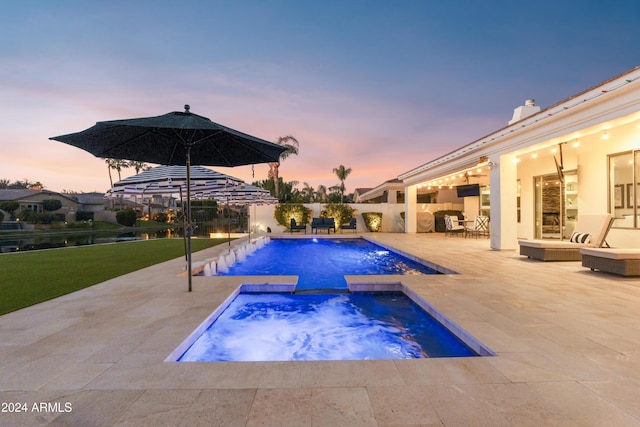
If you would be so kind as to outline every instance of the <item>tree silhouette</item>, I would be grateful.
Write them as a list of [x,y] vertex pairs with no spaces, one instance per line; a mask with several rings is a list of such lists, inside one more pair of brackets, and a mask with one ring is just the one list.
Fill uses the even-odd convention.
[[333,169],[333,173],[335,173],[339,179],[341,183],[340,185],[341,199],[341,203],[343,203],[345,187],[344,182],[348,176],[352,171],[351,167],[346,169],[344,165],[340,165],[339,167]]
[[297,155],[298,153],[299,143],[294,136],[289,135],[284,137],[279,137],[276,144],[286,147],[286,150],[281,153],[278,162],[269,162],[269,168],[268,177],[273,179],[275,187],[274,190],[274,197],[279,198],[280,194],[279,187],[279,167],[281,162],[285,160],[288,156],[293,154]]

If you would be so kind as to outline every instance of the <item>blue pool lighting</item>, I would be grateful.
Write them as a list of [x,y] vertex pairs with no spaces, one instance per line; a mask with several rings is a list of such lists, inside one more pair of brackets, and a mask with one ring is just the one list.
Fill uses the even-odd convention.
[[444,326],[424,311],[402,292],[386,292],[381,293],[331,294],[239,294],[219,316],[203,332],[177,360],[183,362],[351,360],[410,359],[436,357],[465,357],[478,355]]
[[430,274],[437,274],[437,271],[417,262],[402,256],[363,239],[313,239],[272,239],[271,243],[256,251],[244,260],[230,266],[228,271],[219,275],[232,276],[264,276],[294,275],[299,277],[296,290],[325,289],[347,289],[344,275]]

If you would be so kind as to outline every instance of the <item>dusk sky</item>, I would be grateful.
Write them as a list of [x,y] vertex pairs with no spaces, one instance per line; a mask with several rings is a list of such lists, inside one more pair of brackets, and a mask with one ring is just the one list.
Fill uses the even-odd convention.
[[[345,184],[349,193],[356,188],[374,186],[505,126],[516,108],[532,97],[542,109],[640,64],[639,0],[441,1],[322,0],[250,1],[25,0],[1,2],[0,18],[0,179],[40,181],[51,191],[105,191],[110,187],[106,163],[85,151],[47,138],[88,129],[98,121],[161,115],[190,104],[192,111],[213,121],[269,141],[291,134],[300,141],[300,153],[283,161],[279,172],[286,181],[332,186],[339,182],[332,169],[342,164],[353,169]],[[256,165],[253,179],[250,167],[214,169],[249,181],[267,179],[267,165]],[[136,173],[125,169],[122,178]]]

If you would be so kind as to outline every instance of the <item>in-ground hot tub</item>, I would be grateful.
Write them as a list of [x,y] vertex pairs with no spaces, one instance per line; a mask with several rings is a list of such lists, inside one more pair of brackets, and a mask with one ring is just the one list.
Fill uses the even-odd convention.
[[[409,359],[435,357],[466,357],[487,356],[495,354],[452,322],[448,320],[423,300],[418,304],[403,291],[377,292],[299,294],[271,293],[242,293],[238,290],[185,340],[166,360],[185,362],[343,360]],[[422,309],[426,305],[435,316]]]

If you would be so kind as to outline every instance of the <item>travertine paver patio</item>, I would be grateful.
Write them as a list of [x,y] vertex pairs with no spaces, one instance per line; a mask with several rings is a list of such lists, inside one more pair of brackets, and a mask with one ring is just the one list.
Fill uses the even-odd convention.
[[[10,403],[26,403],[27,413],[0,413],[0,426],[42,425],[103,426],[116,425],[157,426],[229,425],[248,426],[434,426],[511,425],[640,426],[640,279],[616,277],[588,271],[577,262],[545,263],[528,260],[511,251],[491,251],[487,241],[430,234],[369,234],[373,238],[459,272],[455,275],[405,276],[401,279],[430,303],[497,353],[496,357],[439,359],[317,362],[172,363],[163,361],[243,279],[194,277],[194,292],[186,293],[186,279],[176,276],[185,263],[180,258],[108,281],[90,288],[0,317],[0,399],[6,412]],[[216,248],[195,255],[202,260]],[[39,413],[40,403],[50,404]]]

